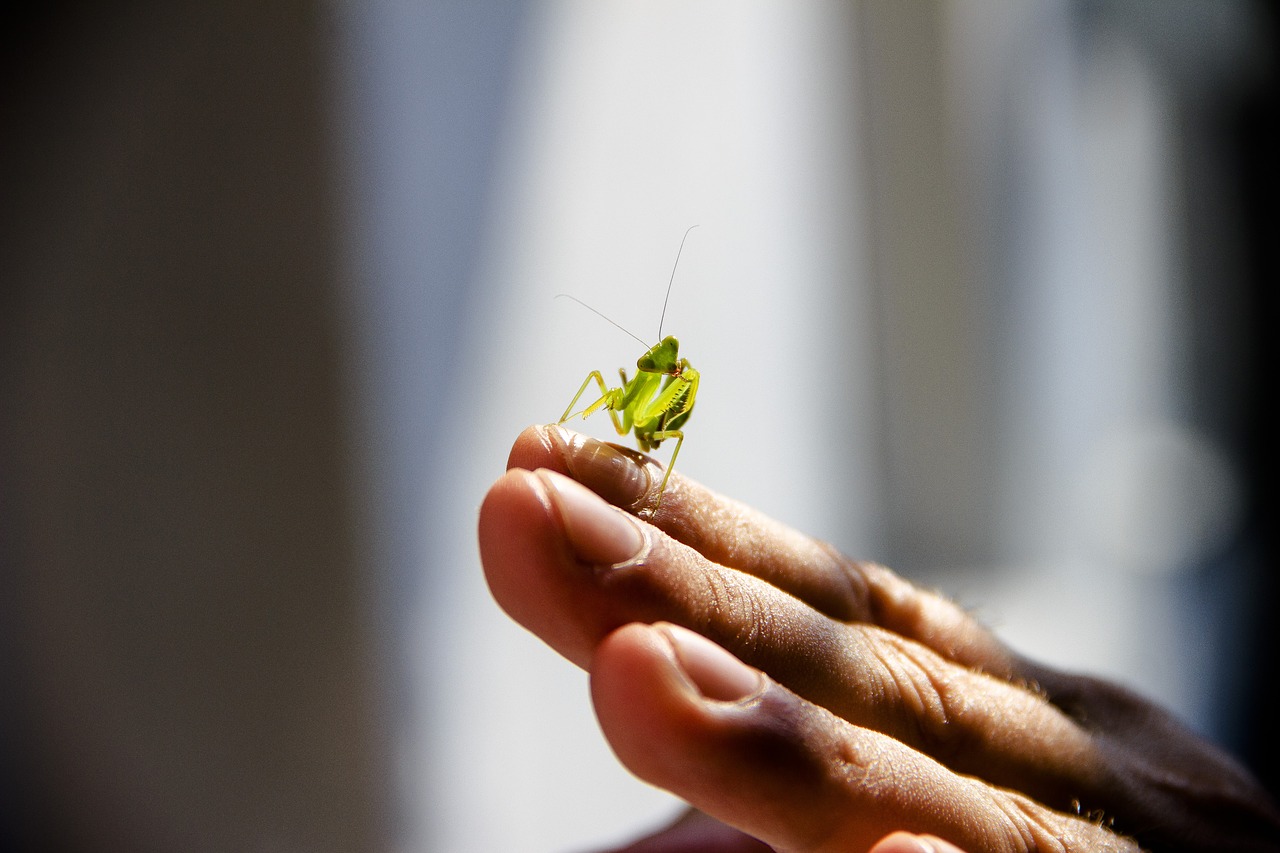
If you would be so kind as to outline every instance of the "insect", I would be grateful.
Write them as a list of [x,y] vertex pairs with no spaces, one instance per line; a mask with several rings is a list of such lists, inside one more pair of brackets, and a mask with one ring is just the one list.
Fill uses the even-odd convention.
[[[637,445],[643,453],[658,448],[663,441],[674,438],[676,443],[659,489],[652,513],[656,514],[684,439],[683,426],[690,416],[698,392],[700,375],[679,352],[679,343],[674,336],[662,337],[662,327],[676,269],[685,241],[695,226],[690,226],[682,238],[669,282],[658,332],[659,342],[652,346],[594,309],[573,297],[569,296],[649,348],[636,362],[637,374],[629,380],[625,368],[619,368],[622,387],[608,388],[599,369],[590,372],[560,419],[559,424],[580,414],[584,420],[600,409],[608,410],[617,434],[626,435],[633,431]],[[601,397],[581,411],[575,412],[574,408],[594,379],[601,392]]]

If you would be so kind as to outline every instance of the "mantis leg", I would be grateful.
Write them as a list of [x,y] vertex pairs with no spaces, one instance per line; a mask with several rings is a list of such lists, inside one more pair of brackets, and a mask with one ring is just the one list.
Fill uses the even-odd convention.
[[663,430],[652,434],[652,441],[659,442],[671,438],[675,438],[677,443],[667,464],[665,474],[660,486],[658,495],[654,505],[653,511],[655,515],[660,505],[669,478],[674,468],[676,460],[685,436],[681,430]]
[[[557,423],[563,423],[571,417],[581,414],[584,419],[604,405],[608,410],[618,435],[625,435],[627,432],[618,416],[616,409],[617,398],[621,396],[621,389],[609,389],[605,383],[602,375],[597,369],[588,374],[577,393]],[[581,412],[574,412],[572,410],[594,377],[602,393],[601,397]]]

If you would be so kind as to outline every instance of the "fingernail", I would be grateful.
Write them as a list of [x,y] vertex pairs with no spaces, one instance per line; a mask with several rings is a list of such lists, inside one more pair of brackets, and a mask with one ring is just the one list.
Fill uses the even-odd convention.
[[610,503],[627,506],[637,505],[646,498],[652,485],[651,473],[638,452],[632,456],[613,446],[566,429],[558,425],[550,425],[547,430],[550,441],[561,453],[567,467],[574,478],[606,497]]
[[927,853],[966,853],[961,848],[941,838],[930,835],[928,836],[919,836]]
[[616,565],[631,562],[639,557],[646,543],[638,522],[619,509],[610,505],[586,487],[570,478],[550,470],[540,469],[536,473],[543,481],[560,514],[568,539],[578,557],[588,563],[600,565]]
[[[938,853],[937,848],[927,839],[922,836],[915,836],[909,839],[909,844],[914,847],[913,853]],[[902,852],[905,853],[909,848],[905,845]]]
[[758,693],[764,686],[763,673],[747,665],[702,635],[676,625],[664,624],[659,627],[667,636],[673,647],[678,663],[705,698],[723,702],[739,702]]
[[940,851],[927,837],[902,831],[895,831],[872,847],[870,853],[940,853]]

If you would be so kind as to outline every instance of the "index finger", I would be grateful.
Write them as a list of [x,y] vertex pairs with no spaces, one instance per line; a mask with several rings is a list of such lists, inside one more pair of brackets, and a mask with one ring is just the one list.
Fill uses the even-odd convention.
[[653,512],[664,470],[651,458],[627,448],[605,443],[555,425],[529,427],[517,438],[508,460],[508,468],[548,468],[574,478],[611,503],[646,520],[714,562],[765,580],[836,620],[874,624],[921,643],[950,660],[1005,678],[1014,676],[1013,656],[994,636],[951,601],[931,591],[922,590],[877,563],[850,559],[832,547],[673,471],[657,512]]

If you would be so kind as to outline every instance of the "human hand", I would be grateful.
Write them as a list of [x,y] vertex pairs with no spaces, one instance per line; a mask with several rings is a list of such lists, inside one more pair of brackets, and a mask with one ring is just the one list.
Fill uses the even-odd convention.
[[480,551],[492,593],[508,613],[566,657],[591,672],[592,698],[603,731],[622,762],[640,777],[671,791],[720,823],[696,817],[632,849],[751,851],[749,835],[781,850],[905,852],[918,840],[895,829],[946,840],[940,851],[1135,851],[1280,850],[1280,817],[1262,790],[1234,763],[1146,701],[1108,682],[1056,672],[1017,657],[955,605],[874,564],[859,562],[674,473],[652,524],[637,519],[651,507],[662,470],[647,457],[553,427],[530,427],[514,443],[507,472],[491,489],[480,511]]

